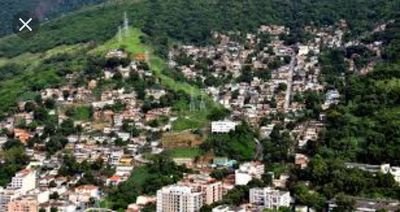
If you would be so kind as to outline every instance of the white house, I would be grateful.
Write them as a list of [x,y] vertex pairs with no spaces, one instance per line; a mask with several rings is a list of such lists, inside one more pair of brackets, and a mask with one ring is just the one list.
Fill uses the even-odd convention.
[[235,130],[237,123],[232,121],[213,121],[211,124],[211,132],[214,133],[227,133],[233,130]]
[[290,192],[286,191],[284,191],[276,190],[270,187],[266,187],[264,188],[254,188],[250,189],[250,203],[256,205],[261,206],[264,208],[273,209],[277,209],[280,207],[289,207],[291,199]]
[[249,162],[240,165],[239,169],[235,170],[235,184],[238,185],[247,185],[247,183],[251,181],[253,178],[260,179],[264,173],[264,164],[263,164],[259,162]]

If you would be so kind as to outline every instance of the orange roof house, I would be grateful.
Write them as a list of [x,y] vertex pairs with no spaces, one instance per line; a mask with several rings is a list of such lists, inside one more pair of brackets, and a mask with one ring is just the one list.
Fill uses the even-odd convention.
[[15,128],[14,131],[14,138],[19,139],[23,144],[27,144],[28,141],[32,136],[28,131],[23,129]]
[[142,53],[139,53],[134,55],[134,59],[137,61],[142,62],[146,61],[146,54]]

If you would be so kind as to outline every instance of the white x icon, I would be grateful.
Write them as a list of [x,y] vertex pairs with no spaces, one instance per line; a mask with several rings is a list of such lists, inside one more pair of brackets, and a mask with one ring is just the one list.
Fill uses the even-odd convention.
[[28,25],[32,20],[32,18],[29,19],[29,20],[25,22],[22,18],[19,18],[19,21],[23,24],[19,29],[20,33],[24,28],[26,28],[30,31],[32,31],[32,28]]

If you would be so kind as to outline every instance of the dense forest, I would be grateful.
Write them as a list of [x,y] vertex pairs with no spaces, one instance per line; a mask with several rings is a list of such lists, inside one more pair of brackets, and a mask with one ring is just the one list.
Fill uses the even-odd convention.
[[0,36],[8,34],[12,32],[11,26],[12,20],[14,15],[22,11],[27,11],[35,13],[43,22],[51,18],[53,18],[65,13],[81,8],[83,6],[96,4],[105,1],[103,0],[56,0],[58,1],[50,0],[26,0],[22,1],[8,0],[0,0],[0,6],[2,9],[0,12]]

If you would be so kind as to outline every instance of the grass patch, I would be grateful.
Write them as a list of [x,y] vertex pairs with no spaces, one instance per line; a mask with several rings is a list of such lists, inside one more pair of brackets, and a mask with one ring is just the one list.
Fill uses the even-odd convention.
[[74,108],[69,109],[72,111],[72,119],[76,120],[85,121],[90,120],[92,116],[92,110],[90,106],[78,106]]
[[197,148],[178,148],[174,149],[168,150],[168,152],[172,158],[194,158],[201,155],[201,150]]

